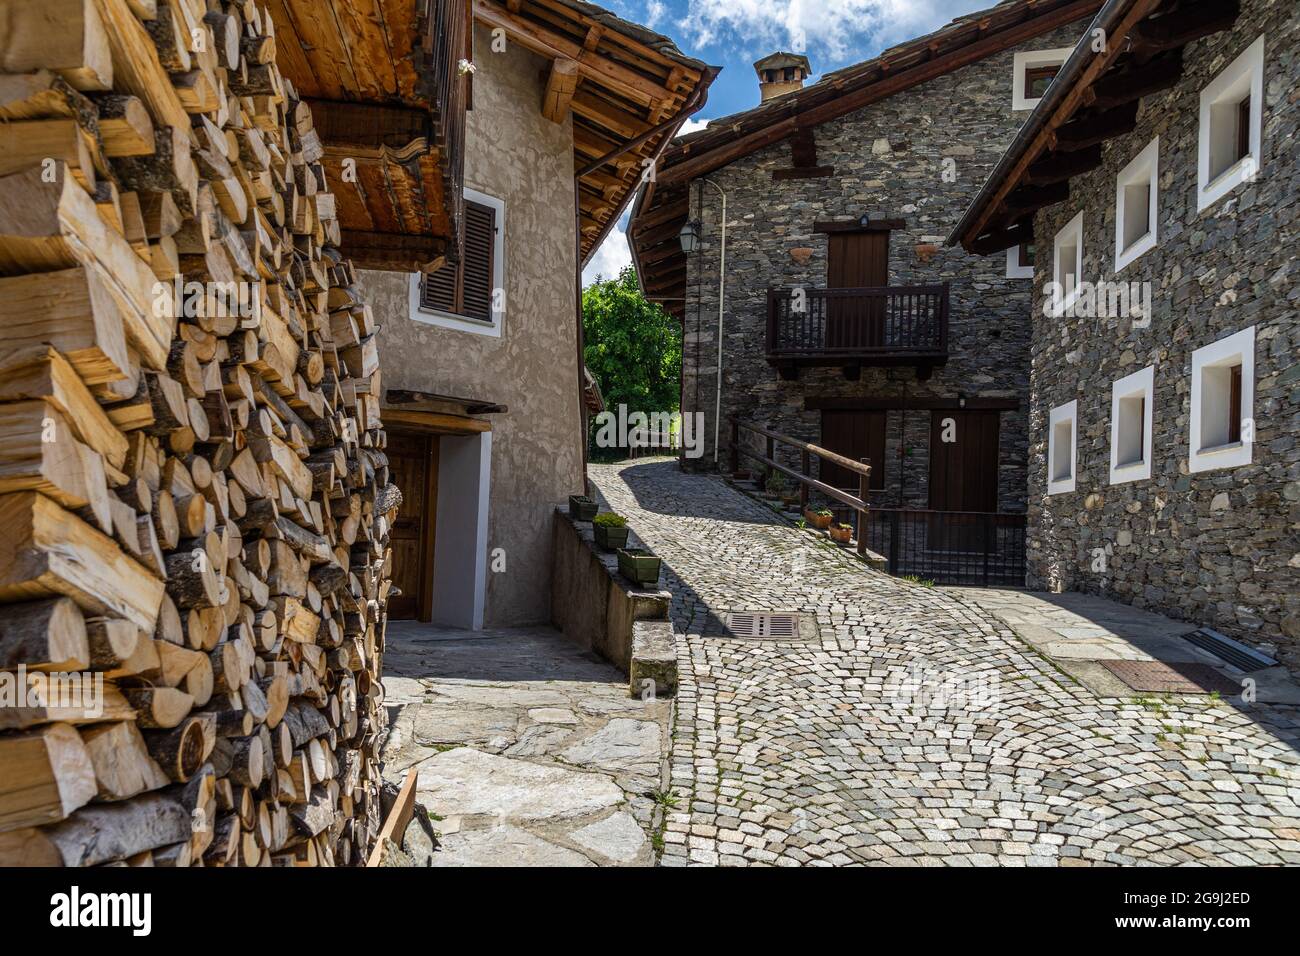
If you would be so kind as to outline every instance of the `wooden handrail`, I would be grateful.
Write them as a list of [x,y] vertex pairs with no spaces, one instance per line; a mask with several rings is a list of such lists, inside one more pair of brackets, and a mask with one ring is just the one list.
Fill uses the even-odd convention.
[[[739,454],[761,463],[768,468],[791,477],[801,484],[800,500],[803,507],[807,508],[809,488],[815,490],[854,509],[858,515],[856,549],[861,556],[866,554],[868,500],[871,466],[865,462],[857,462],[821,447],[774,431],[753,423],[743,422],[733,415],[731,421],[732,431],[731,464],[733,473],[739,469]],[[859,493],[856,497],[810,476],[808,472],[812,455],[840,466],[858,475]],[[776,462],[773,441],[794,447],[802,453],[802,472]],[[740,440],[741,428],[768,438],[766,456],[742,447]]]
[[821,447],[768,429],[762,426],[742,421],[733,416],[732,421],[739,428],[751,431],[818,456],[850,471],[869,477],[872,466],[857,462]]

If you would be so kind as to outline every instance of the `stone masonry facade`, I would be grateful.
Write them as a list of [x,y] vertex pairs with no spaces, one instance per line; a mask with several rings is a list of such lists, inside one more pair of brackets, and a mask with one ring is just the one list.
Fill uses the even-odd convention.
[[[732,414],[808,441],[821,440],[821,411],[804,407],[806,399],[886,398],[900,402],[886,418],[885,491],[873,504],[927,508],[931,410],[914,407],[929,400],[989,399],[1018,404],[1000,414],[998,510],[1025,511],[1031,279],[1007,279],[1004,258],[984,258],[941,246],[949,229],[963,211],[1028,113],[1012,109],[1013,53],[1073,46],[1085,24],[1080,21],[814,128],[818,165],[835,167],[833,177],[774,181],[772,171],[792,166],[791,146],[784,142],[743,157],[708,176],[727,193],[728,216],[720,464],[727,467]],[[784,381],[765,359],[766,295],[768,287],[826,288],[828,236],[814,231],[815,222],[862,217],[903,219],[905,226],[890,233],[889,285],[950,284],[949,359],[924,381],[913,367],[862,368],[859,381],[848,381],[840,368],[803,368],[797,381]],[[688,258],[682,408],[704,413],[707,451],[700,462],[712,466],[717,344],[720,197],[712,187],[697,183],[692,186],[692,217],[701,220],[702,249]],[[942,247],[926,262],[914,247],[931,243]],[[790,253],[797,248],[812,248],[811,260],[800,265]]]
[[[1293,80],[1300,66],[1300,19],[1291,0],[1245,0],[1234,28],[1190,45],[1184,52],[1184,76],[1175,88],[1143,99],[1135,131],[1105,144],[1103,166],[1071,181],[1071,199],[1036,215],[1037,289],[1052,279],[1052,239],[1080,210],[1083,214],[1083,279],[1151,283],[1152,317],[1148,328],[1119,318],[1048,318],[1034,303],[1029,463],[1029,586],[1096,592],[1275,648],[1288,667],[1300,669],[1300,455],[1300,324],[1297,320],[1300,171],[1295,154],[1300,97]],[[1264,42],[1261,170],[1200,213],[1196,210],[1200,91],[1262,35]],[[1189,471],[1192,352],[1251,326],[1255,330],[1253,411],[1254,443],[1250,463],[1211,471]],[[1154,365],[1151,478],[1118,484],[1109,483],[1112,382]],[[1116,174],[1158,135],[1158,243],[1115,275]],[[1076,483],[1074,491],[1047,495],[1050,410],[1074,400],[1078,401]]]

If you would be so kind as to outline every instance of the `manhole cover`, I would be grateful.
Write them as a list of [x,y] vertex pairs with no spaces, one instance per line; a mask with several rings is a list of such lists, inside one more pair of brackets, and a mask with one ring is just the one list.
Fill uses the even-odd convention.
[[740,611],[710,610],[701,631],[702,636],[779,641],[805,641],[815,639],[819,633],[814,616],[797,612],[744,610]]
[[1098,662],[1132,689],[1143,692],[1179,694],[1208,694],[1216,691],[1224,695],[1239,693],[1242,686],[1209,665],[1189,662],[1177,662],[1105,660]]

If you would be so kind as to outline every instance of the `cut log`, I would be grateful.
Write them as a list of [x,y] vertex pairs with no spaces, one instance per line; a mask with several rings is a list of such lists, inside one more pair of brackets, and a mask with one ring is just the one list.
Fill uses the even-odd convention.
[[0,831],[5,831],[60,821],[96,795],[95,773],[89,756],[75,728],[66,724],[55,724],[35,732],[12,737],[0,737]]
[[83,670],[90,666],[91,655],[83,613],[71,599],[60,597],[51,599],[8,605],[0,615],[0,670],[14,670],[21,665],[30,670],[67,671]]

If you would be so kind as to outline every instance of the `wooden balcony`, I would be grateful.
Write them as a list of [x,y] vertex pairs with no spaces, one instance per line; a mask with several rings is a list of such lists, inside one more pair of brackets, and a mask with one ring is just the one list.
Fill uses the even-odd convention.
[[849,379],[856,379],[862,366],[915,365],[920,378],[927,378],[932,368],[947,361],[949,292],[947,283],[940,285],[834,289],[768,289],[766,351],[768,363],[777,368],[783,378],[796,379],[801,366],[840,366]]

